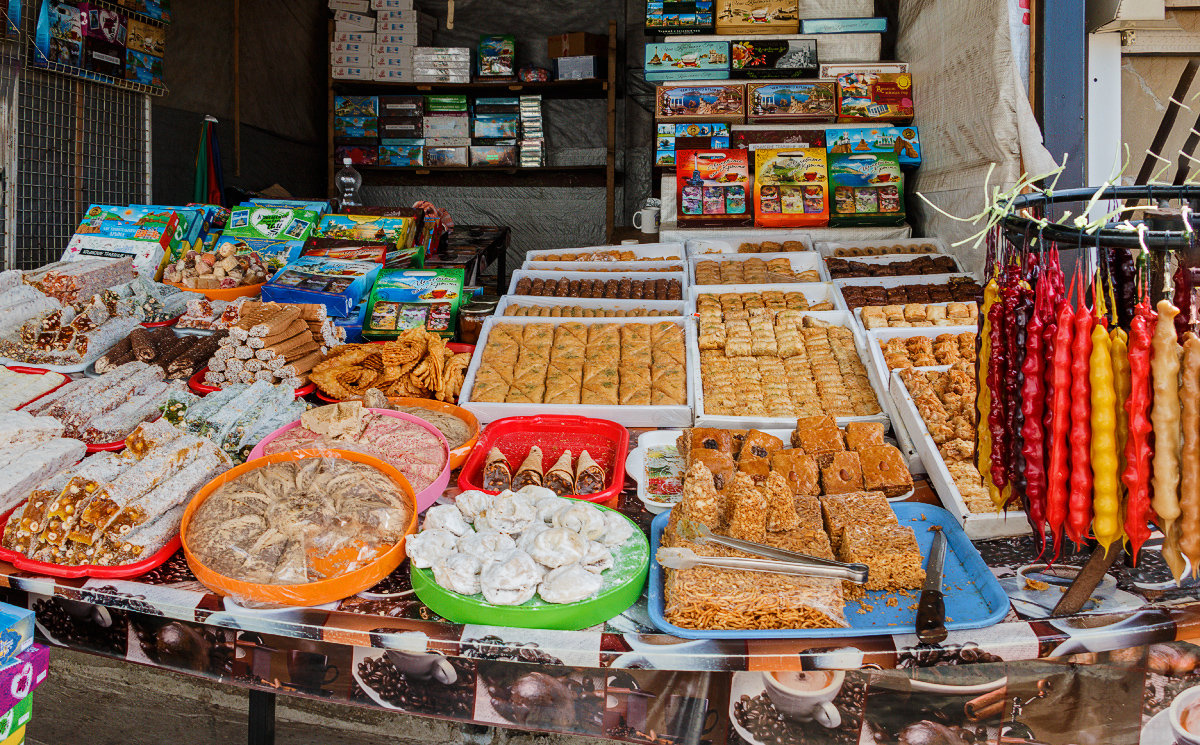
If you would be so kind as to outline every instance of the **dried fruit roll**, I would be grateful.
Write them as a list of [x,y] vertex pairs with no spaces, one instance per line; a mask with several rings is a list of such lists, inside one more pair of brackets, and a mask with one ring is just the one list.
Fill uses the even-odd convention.
[[1083,544],[1092,519],[1093,481],[1090,461],[1091,421],[1090,363],[1092,348],[1092,334],[1094,318],[1085,300],[1085,293],[1081,282],[1078,308],[1075,314],[1071,362],[1070,443],[1071,465],[1066,535],[1078,545]]
[[1153,390],[1151,420],[1155,441],[1152,464],[1153,508],[1159,519],[1159,526],[1164,535],[1163,557],[1177,580],[1182,576],[1184,568],[1183,556],[1179,550],[1177,520],[1180,515],[1179,493],[1180,421],[1181,414],[1179,393],[1180,351],[1174,324],[1178,309],[1167,300],[1160,300],[1157,306],[1158,317],[1152,341],[1151,371]]
[[1054,355],[1051,367],[1052,381],[1052,397],[1049,409],[1050,416],[1049,465],[1047,472],[1047,520],[1053,539],[1053,553],[1052,562],[1059,557],[1061,539],[1067,515],[1068,500],[1069,456],[1070,398],[1073,315],[1070,305],[1064,302],[1058,314],[1054,344]]
[[1200,337],[1188,330],[1184,335],[1183,350],[1182,379],[1180,390],[1182,436],[1181,461],[1179,547],[1192,564],[1192,576],[1196,577],[1200,567]]
[[1091,463],[1093,487],[1093,514],[1092,527],[1096,539],[1106,552],[1112,544],[1120,539],[1121,533],[1119,487],[1118,446],[1117,442],[1116,393],[1112,361],[1111,340],[1102,321],[1092,329],[1092,349],[1090,361],[1091,417]]
[[980,321],[979,339],[980,347],[977,357],[977,391],[976,406],[978,414],[977,423],[977,443],[976,447],[977,465],[983,480],[983,485],[992,496],[993,503],[1003,502],[999,497],[999,489],[995,484],[991,475],[991,466],[993,445],[989,421],[993,402],[988,380],[991,375],[992,353],[992,310],[996,305],[999,298],[999,285],[994,276],[985,287],[979,315]]

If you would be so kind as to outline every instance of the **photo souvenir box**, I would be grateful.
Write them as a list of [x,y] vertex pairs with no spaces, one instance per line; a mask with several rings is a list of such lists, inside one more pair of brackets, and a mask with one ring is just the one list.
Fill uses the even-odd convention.
[[786,39],[755,37],[730,39],[731,77],[756,79],[775,78],[817,78],[819,68],[817,43],[815,39]]
[[47,0],[40,5],[35,35],[35,46],[44,61],[75,67],[81,67],[83,63],[83,18],[77,3],[60,0]]
[[730,78],[730,47],[728,41],[718,40],[699,42],[689,40],[685,41],[662,43],[647,43],[645,51],[645,78],[649,81],[699,80],[720,80]]
[[898,156],[901,167],[907,170],[919,167],[921,163],[921,153],[918,130],[915,126],[896,127],[880,126],[828,129],[826,133],[827,149],[830,154],[861,154],[865,153],[884,154],[890,153]]
[[282,207],[251,205],[242,205],[232,210],[225,229],[216,244],[218,249],[225,244],[232,244],[238,254],[253,252],[259,254],[269,269],[278,270],[298,256],[320,217],[316,211]]
[[747,120],[754,123],[777,122],[834,122],[837,116],[837,102],[836,85],[831,81],[813,81],[809,82],[795,81],[765,81],[746,84],[747,106]]
[[382,340],[393,339],[405,330],[418,327],[449,338],[455,333],[458,308],[462,300],[464,281],[463,268],[413,269],[397,269],[387,268],[380,272],[372,290],[363,326],[363,337],[369,340]]
[[721,150],[683,150],[677,152],[676,172],[678,215],[678,224],[693,226],[730,226],[747,225],[752,221],[747,205],[747,192],[750,182],[749,152],[742,150],[725,149]]
[[799,13],[798,0],[716,0],[715,28],[718,34],[796,34],[799,30]]
[[838,122],[885,122],[908,123],[914,118],[913,81],[910,73],[886,73],[850,72],[837,76],[839,101],[838,108]]
[[829,181],[833,196],[830,214],[830,225],[834,227],[855,226],[889,226],[905,224],[905,214],[903,176],[897,156],[893,154],[852,154],[829,154]]
[[656,120],[661,121],[720,121],[732,123],[739,123],[745,120],[745,85],[739,84],[707,85],[668,84],[656,86]]
[[714,28],[714,0],[647,0],[645,28],[647,34],[688,34],[712,32]]
[[723,122],[690,122],[686,123],[657,123],[655,166],[674,166],[676,162],[676,154],[677,150],[700,149],[728,149],[730,145],[730,124]]
[[388,266],[407,266],[411,263],[416,266],[422,266],[424,258],[421,246],[414,245],[417,229],[416,216],[388,216],[329,214],[322,218],[316,230],[317,237],[350,240],[381,242],[390,245],[385,261]]
[[759,149],[755,151],[754,220],[756,227],[798,227],[803,226],[820,227],[829,224],[830,216],[829,189],[825,149],[819,148],[801,148]]
[[331,316],[346,317],[354,307],[359,304],[369,291],[381,267],[378,263],[339,259],[309,255],[302,255],[277,272],[261,290],[263,300],[285,303],[318,303],[324,305]]

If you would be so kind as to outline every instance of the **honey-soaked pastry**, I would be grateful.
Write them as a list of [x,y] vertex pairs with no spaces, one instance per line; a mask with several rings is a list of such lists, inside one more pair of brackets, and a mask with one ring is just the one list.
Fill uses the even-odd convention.
[[728,536],[738,539],[762,543],[766,537],[767,507],[750,475],[740,473],[735,476],[734,482],[727,490]]
[[783,475],[795,495],[815,495],[821,494],[819,468],[816,458],[803,452],[799,449],[786,449],[778,451],[771,456],[771,470]]
[[744,474],[752,478],[755,484],[760,486],[766,483],[767,478],[770,473],[770,466],[769,461],[765,458],[750,456],[748,457],[744,456],[738,459],[737,469],[739,474]]
[[852,451],[843,451],[833,455],[828,464],[821,468],[822,487],[825,494],[839,494],[863,490],[863,474],[859,454]]
[[740,454],[740,458],[746,458],[748,454],[758,458],[770,458],[772,454],[783,448],[784,444],[778,437],[756,430],[751,430],[745,437]]
[[731,455],[723,451],[703,449],[695,449],[691,453],[687,461],[689,469],[692,463],[699,462],[704,464],[710,473],[716,491],[723,491],[727,485],[731,483],[736,469],[736,465]]

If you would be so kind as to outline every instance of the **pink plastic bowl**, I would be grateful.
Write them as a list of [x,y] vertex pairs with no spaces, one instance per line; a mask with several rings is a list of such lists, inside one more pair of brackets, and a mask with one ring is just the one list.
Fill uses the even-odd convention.
[[[449,463],[449,447],[444,435],[432,424],[416,416],[401,412],[377,409],[369,409],[374,413],[397,418],[416,423],[436,435],[442,445],[446,458],[442,471],[432,484],[417,494],[416,499],[418,512],[423,512],[435,502],[444,492],[450,480],[451,469]],[[297,420],[278,429],[261,440],[250,453],[248,461],[263,457],[266,445],[286,432],[301,425],[301,421]],[[382,456],[372,453],[375,457],[379,457],[387,462]]]

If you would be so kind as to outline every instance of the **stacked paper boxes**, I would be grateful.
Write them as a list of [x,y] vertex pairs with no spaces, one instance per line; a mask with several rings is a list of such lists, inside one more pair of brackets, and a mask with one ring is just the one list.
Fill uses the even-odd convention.
[[519,145],[520,167],[538,167],[546,165],[545,136],[542,109],[542,95],[521,95],[520,101],[521,139]]
[[470,83],[472,67],[472,49],[465,47],[427,47],[417,47],[413,53],[413,66],[416,82],[427,83]]
[[49,648],[33,644],[34,626],[34,615],[32,611],[0,603],[0,745],[19,745],[25,741],[25,730],[32,717],[33,691],[45,681],[48,672]]
[[331,45],[332,77],[336,79],[363,80],[386,82],[415,82],[413,52],[420,44],[432,44],[436,20],[431,16],[414,9],[412,0],[329,0],[329,7],[334,11],[335,31]]

